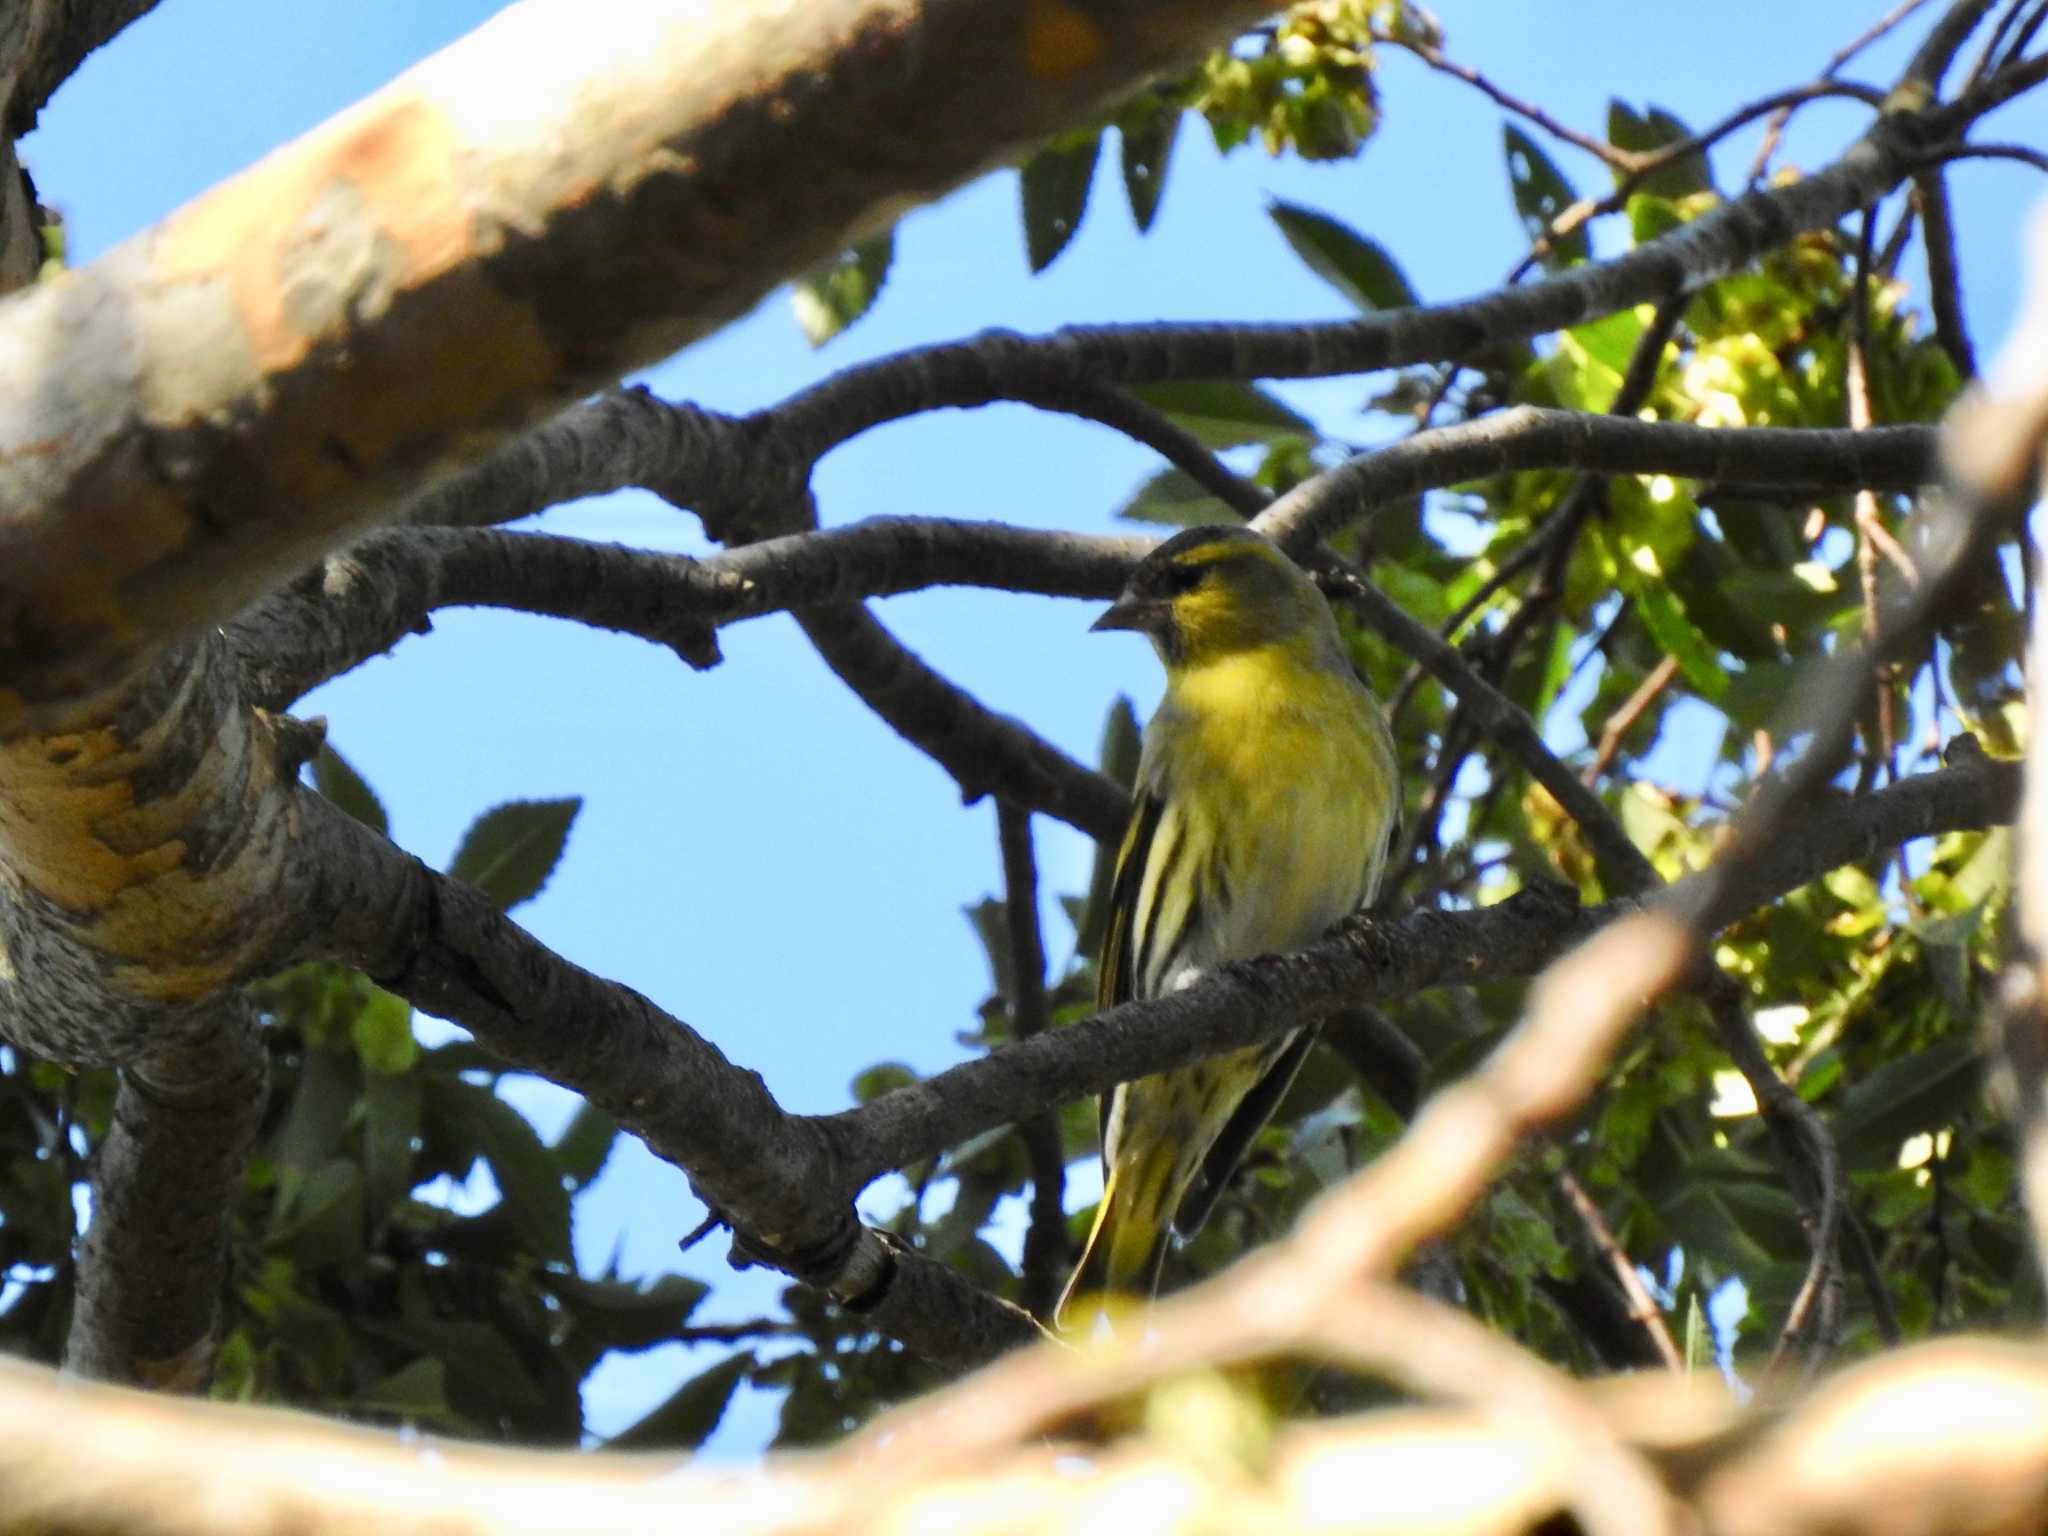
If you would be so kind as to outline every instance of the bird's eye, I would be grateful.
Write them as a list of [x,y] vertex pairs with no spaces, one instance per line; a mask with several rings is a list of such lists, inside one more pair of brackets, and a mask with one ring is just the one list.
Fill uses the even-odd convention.
[[1163,575],[1163,585],[1168,593],[1177,595],[1191,590],[1202,582],[1207,569],[1206,565],[1175,564],[1167,567]]

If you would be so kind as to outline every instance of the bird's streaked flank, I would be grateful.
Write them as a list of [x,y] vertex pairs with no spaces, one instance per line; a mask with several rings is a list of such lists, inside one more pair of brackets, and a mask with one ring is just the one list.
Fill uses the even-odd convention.
[[[1136,630],[1151,639],[1167,671],[1166,694],[1146,730],[1131,821],[1119,853],[1099,971],[1099,1006],[1161,996],[1226,961],[1303,946],[1370,899],[1380,878],[1399,805],[1396,759],[1383,712],[1350,663],[1330,609],[1313,584],[1273,543],[1241,526],[1184,530],[1147,556],[1095,628]],[[1059,1305],[1061,1318],[1079,1294],[1156,1288],[1170,1230],[1187,1236],[1200,1226],[1245,1150],[1285,1092],[1312,1039],[1299,1031],[1281,1040],[1119,1086],[1102,1107],[1104,1191],[1087,1244]]]

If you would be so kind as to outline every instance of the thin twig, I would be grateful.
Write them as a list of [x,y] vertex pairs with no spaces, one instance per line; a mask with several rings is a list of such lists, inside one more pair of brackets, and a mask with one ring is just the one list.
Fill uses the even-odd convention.
[[[1868,29],[1832,55],[1820,73],[1820,79],[1828,80],[1866,48],[1882,38],[1924,5],[1928,0],[1903,0]],[[1746,178],[1752,185],[1760,180],[1794,110],[1794,103],[1773,111]]]
[[1641,152],[1631,152],[1602,139],[1570,128],[1536,105],[1508,92],[1480,72],[1453,60],[1424,40],[1374,28],[1373,41],[1405,50],[1436,71],[1453,77],[1474,87],[1508,112],[1523,117],[1557,139],[1598,158],[1607,165],[1621,172],[1636,171],[1649,156]]
[[1558,1183],[1597,1251],[1602,1255],[1629,1304],[1629,1317],[1643,1329],[1667,1368],[1677,1373],[1685,1369],[1684,1357],[1671,1336],[1661,1309],[1645,1287],[1635,1264],[1616,1237],[1602,1212],[1578,1179],[1568,1170],[1559,1173]]
[[[1013,1034],[1020,1040],[1031,1038],[1048,1026],[1044,951],[1037,908],[1037,881],[1029,811],[1006,801],[998,801],[997,817],[1005,886],[1005,918],[1011,958],[1013,994],[1010,999]],[[1042,1321],[1050,1319],[1068,1257],[1064,1207],[1065,1166],[1057,1114],[1049,1111],[1020,1123],[1018,1130],[1029,1160],[1033,1188],[1022,1258],[1022,1291],[1026,1309]]]
[[1679,673],[1677,658],[1668,654],[1651,671],[1603,726],[1594,759],[1582,773],[1582,779],[1589,787],[1597,784],[1619,753],[1626,736],[1649,707]]

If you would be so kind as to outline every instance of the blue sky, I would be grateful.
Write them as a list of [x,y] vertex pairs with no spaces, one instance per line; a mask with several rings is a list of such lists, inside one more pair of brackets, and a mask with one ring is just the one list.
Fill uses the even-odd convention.
[[[960,910],[999,887],[992,809],[961,806],[951,781],[894,737],[832,680],[785,617],[727,630],[723,667],[694,675],[665,650],[532,618],[462,611],[306,701],[392,808],[395,837],[429,861],[444,862],[473,814],[505,799],[582,793],[587,802],[561,870],[523,918],[541,938],[581,964],[635,986],[710,1036],[798,1111],[839,1109],[859,1068],[892,1057],[929,1071],[953,1061],[988,978]],[[1213,151],[1198,124],[1183,132],[1155,231],[1135,236],[1108,158],[1081,235],[1049,272],[1033,279],[1025,265],[1014,174],[998,173],[905,220],[890,285],[868,319],[818,353],[807,348],[780,293],[744,320],[643,376],[659,394],[732,411],[768,404],[846,363],[995,325],[1033,331],[1076,320],[1335,318],[1344,302],[1298,265],[1263,210],[1273,196],[1332,211],[1387,245],[1424,299],[1451,299],[1496,285],[1523,249],[1508,195],[1496,108],[1398,54],[1381,73],[1386,122],[1359,161],[1323,167]],[[166,0],[62,89],[24,149],[43,196],[66,212],[74,261],[89,258],[474,26],[498,7],[464,0]],[[1625,0],[1443,0],[1449,51],[1572,123],[1598,132],[1610,95],[1658,103],[1699,127],[1742,100],[1803,80],[1886,7],[1871,0],[1647,6]],[[1107,430],[1006,407],[933,416],[877,431],[830,456],[817,480],[822,517],[833,525],[875,515],[961,516],[1097,530],[1154,463]],[[1156,669],[1135,639],[1087,636],[1089,606],[966,591],[893,598],[877,610],[904,640],[952,678],[1087,759],[1113,696],[1156,697]],[[732,1276],[717,1240],[678,1260],[673,1243],[701,1214],[678,1173],[632,1147],[578,1206],[578,1250],[595,1262],[619,1248],[631,1274],[681,1267],[718,1285],[700,1320],[758,1315],[776,1289],[761,1272]],[[2024,168],[1981,163],[1954,173],[1968,311],[1984,353],[2014,312],[2020,224],[2037,191]],[[691,520],[647,496],[628,494],[556,509],[541,525],[578,536],[690,551],[705,547]],[[712,1357],[673,1346],[603,1368],[591,1392],[593,1428],[616,1429]],[[1082,882],[1089,851],[1080,836],[1038,824],[1054,961],[1064,961],[1067,930],[1052,897]],[[1291,402],[1353,439],[1382,432],[1357,417],[1371,383],[1357,378],[1280,386]],[[1820,103],[1796,121],[1781,161],[1816,166],[1860,128],[1864,108]],[[772,1424],[771,1402],[739,1403],[719,1439],[734,1449],[760,1442]],[[2023,103],[1985,137],[2043,142],[2044,109]],[[1739,179],[1755,141],[1745,133],[1716,157],[1723,186]],[[1604,169],[1561,147],[1554,158],[1585,189],[1606,185]],[[1889,41],[1850,75],[1888,81],[1905,49]],[[520,1099],[551,1130],[565,1096],[539,1088]]]

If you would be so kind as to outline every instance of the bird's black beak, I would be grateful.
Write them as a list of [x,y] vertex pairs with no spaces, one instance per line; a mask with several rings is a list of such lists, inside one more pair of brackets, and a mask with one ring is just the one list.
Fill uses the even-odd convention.
[[1165,614],[1166,604],[1125,595],[1119,599],[1090,626],[1091,632],[1126,630],[1150,633],[1158,627]]

